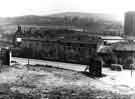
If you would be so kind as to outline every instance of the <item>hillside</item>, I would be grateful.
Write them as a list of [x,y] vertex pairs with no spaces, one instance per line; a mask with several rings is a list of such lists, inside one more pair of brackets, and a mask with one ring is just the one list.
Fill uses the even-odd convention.
[[[6,18],[0,17],[0,39],[9,40],[7,41],[12,41],[12,37],[14,32],[17,30],[17,26],[18,24],[25,28],[27,27],[28,28],[32,27],[41,28],[49,28],[53,29],[55,28],[60,29],[62,28],[79,30],[81,34],[82,33],[89,34],[93,33],[97,35],[97,33],[103,35],[103,34],[108,35],[119,35],[121,31],[122,34],[123,29],[122,22],[117,21],[114,15],[103,14],[89,13],[67,12],[65,13],[60,13],[44,16],[31,15],[15,17],[8,17]],[[80,31],[85,30],[82,32]]]
[[[26,25],[30,25],[45,26],[53,26],[62,27],[64,26],[77,28],[84,29],[90,32],[99,32],[111,30],[112,31],[120,31],[122,30],[122,26],[120,21],[116,20],[116,17],[114,17],[115,15],[104,14],[88,13],[69,12],[65,13],[52,14],[53,15],[41,16],[31,15],[16,17],[2,19],[6,23],[17,25],[16,24]],[[1,21],[1,18],[0,20]]]
[[86,18],[91,19],[98,20],[102,21],[100,20],[109,21],[115,22],[119,22],[121,21],[117,20],[117,16],[116,16],[112,14],[98,13],[88,13],[74,12],[62,12],[64,13],[60,13],[49,15],[47,16],[50,17],[61,17],[62,18],[66,16],[69,17],[73,17]]

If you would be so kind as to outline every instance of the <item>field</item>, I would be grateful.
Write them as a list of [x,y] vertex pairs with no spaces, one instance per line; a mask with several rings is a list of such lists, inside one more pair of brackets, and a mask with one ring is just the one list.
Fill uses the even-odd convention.
[[[6,89],[7,87],[9,91],[10,89],[10,96],[18,95],[18,97],[21,97],[23,95],[27,96],[27,99],[29,99],[28,96],[34,97],[38,97],[40,99],[42,97],[46,97],[46,93],[48,95],[54,96],[58,95],[60,96],[64,94],[64,95],[69,96],[73,95],[72,96],[76,97],[75,99],[80,96],[81,98],[82,96],[84,97],[80,99],[87,99],[85,98],[89,97],[89,99],[113,99],[121,98],[123,99],[123,97],[127,98],[131,97],[129,95],[112,92],[106,89],[106,90],[101,88],[101,87],[105,87],[104,82],[103,82],[98,78],[91,78],[85,75],[80,72],[77,72],[69,70],[65,70],[56,68],[49,67],[37,67],[29,66],[28,68],[15,65],[12,67],[8,68],[4,68],[3,72],[0,73],[0,91],[2,92],[8,90]],[[9,86],[3,88],[2,86]],[[40,98],[38,96],[40,95]],[[71,99],[73,98],[68,98]]]
[[[56,67],[52,67],[52,65],[29,65],[29,66],[21,64],[15,64],[9,67],[3,66],[5,67],[1,67],[0,80],[0,93],[3,93],[9,96],[16,97],[20,99],[23,99],[22,97],[26,97],[24,99],[45,99],[47,98],[40,98],[43,97],[49,97],[49,99],[59,99],[53,97],[59,96],[64,98],[59,98],[61,99],[65,99],[64,97],[71,97],[66,99],[129,99],[134,97],[135,91],[135,75],[134,71],[132,76],[131,77],[131,72],[129,70],[125,70],[120,72],[116,71],[111,71],[111,70],[107,68],[103,68],[103,72],[104,76],[100,78],[91,77],[86,73],[82,72],[81,73],[82,69],[80,71],[76,71],[68,69],[64,69]],[[35,98],[29,98],[31,97],[37,97]],[[65,67],[68,66],[67,64]],[[15,98],[12,98],[15,99],[19,99]]]

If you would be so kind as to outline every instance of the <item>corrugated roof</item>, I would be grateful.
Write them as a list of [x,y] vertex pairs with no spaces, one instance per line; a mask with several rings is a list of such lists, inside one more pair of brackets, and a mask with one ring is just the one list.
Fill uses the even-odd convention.
[[120,42],[113,45],[113,50],[118,51],[135,51],[135,42],[129,42],[131,43],[127,42]]
[[121,42],[125,41],[123,37],[117,36],[101,36],[101,40],[102,38],[105,42],[110,43],[114,43]]

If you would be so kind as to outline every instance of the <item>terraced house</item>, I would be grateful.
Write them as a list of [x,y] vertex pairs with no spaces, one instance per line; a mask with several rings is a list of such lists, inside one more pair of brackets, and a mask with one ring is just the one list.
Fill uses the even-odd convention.
[[83,35],[77,31],[70,30],[64,29],[38,29],[38,30],[36,29],[22,30],[20,26],[19,25],[18,29],[15,34],[14,43],[15,47],[21,50],[16,51],[13,51],[13,55],[16,56],[23,57],[27,57],[37,59],[61,61],[68,62],[86,64],[88,64],[90,56],[91,58],[93,54],[96,53],[97,49],[103,42],[100,38],[101,37],[93,36]]

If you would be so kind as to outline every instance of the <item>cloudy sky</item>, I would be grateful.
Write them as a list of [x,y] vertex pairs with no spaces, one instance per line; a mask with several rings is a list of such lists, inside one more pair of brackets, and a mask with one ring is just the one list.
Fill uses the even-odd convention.
[[133,0],[0,0],[0,16],[5,17],[10,16],[10,17],[14,16],[18,16],[32,14],[42,15],[46,15],[54,13],[63,12],[85,12],[92,13],[90,12],[99,13],[113,13],[117,15],[118,17],[118,19],[122,19],[124,14],[124,12],[132,10],[133,11],[135,11],[135,1]]

